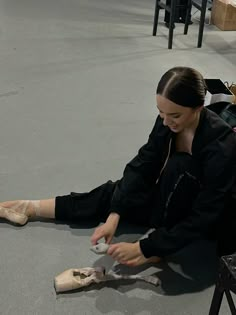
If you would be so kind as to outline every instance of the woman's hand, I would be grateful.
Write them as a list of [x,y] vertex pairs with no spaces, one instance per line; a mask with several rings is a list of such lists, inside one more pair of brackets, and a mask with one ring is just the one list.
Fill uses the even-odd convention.
[[105,242],[109,244],[112,240],[113,237],[115,233],[119,222],[120,216],[116,213],[111,213],[108,217],[105,223],[100,226],[96,228],[92,236],[91,237],[91,241],[92,245],[96,245],[98,241],[102,238],[105,238]]
[[145,258],[141,251],[140,247],[139,242],[133,243],[129,243],[121,242],[123,243],[118,243],[110,245],[107,254],[111,256],[113,259],[122,264],[130,266],[138,266],[147,263],[155,262],[159,262],[161,260],[159,257],[155,257]]
[[121,243],[111,244],[108,249],[107,254],[111,256],[112,258],[120,263],[122,263],[129,260],[134,259],[142,255],[139,244],[138,242],[134,243],[130,243],[122,242]]
[[142,255],[134,259],[127,261],[122,264],[124,264],[128,266],[133,267],[149,263],[158,263],[162,260],[161,258],[157,256],[153,256],[148,258],[146,258]]

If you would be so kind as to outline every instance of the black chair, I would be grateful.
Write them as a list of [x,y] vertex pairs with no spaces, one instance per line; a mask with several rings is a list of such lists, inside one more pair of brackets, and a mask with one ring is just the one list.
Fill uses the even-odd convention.
[[[168,5],[164,3],[160,0],[156,0],[154,17],[153,30],[153,36],[156,36],[157,29],[159,16],[159,11],[160,9],[164,9],[170,13],[169,29],[168,44],[168,49],[172,49],[174,26],[175,12],[177,8],[182,7],[184,6],[177,3],[178,0],[171,0],[170,5]],[[205,20],[206,10],[208,6],[208,0],[188,0],[187,5],[187,10],[184,30],[184,34],[187,34],[188,30],[188,26],[191,18],[191,12],[192,6],[196,7],[197,9],[201,11],[200,23],[199,25],[198,42],[197,47],[201,47],[202,46],[202,42],[204,27]]]
[[209,315],[218,315],[222,301],[224,293],[225,293],[231,312],[232,315],[236,315],[236,309],[230,291],[232,291],[235,295],[236,291],[236,254],[232,254],[234,255],[223,256],[221,257],[219,267],[218,277],[215,288],[213,297],[210,308]]

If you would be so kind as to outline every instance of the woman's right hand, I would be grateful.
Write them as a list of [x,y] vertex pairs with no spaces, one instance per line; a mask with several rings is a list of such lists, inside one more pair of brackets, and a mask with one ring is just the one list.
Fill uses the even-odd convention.
[[104,238],[106,243],[110,244],[115,233],[119,222],[120,217],[119,214],[112,212],[108,217],[105,223],[100,226],[97,227],[91,237],[91,241],[92,245],[96,245],[101,238]]

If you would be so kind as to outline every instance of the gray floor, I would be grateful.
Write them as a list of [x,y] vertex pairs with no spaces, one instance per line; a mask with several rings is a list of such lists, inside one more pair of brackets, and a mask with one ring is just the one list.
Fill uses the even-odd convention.
[[[182,35],[183,25],[176,25],[173,50],[167,50],[167,30],[161,21],[157,38],[151,37],[154,5],[154,1],[128,0],[46,0],[0,0],[0,98],[1,102],[0,145],[0,192],[2,201],[21,198],[34,199],[52,197],[72,191],[86,191],[107,180],[121,178],[125,163],[136,154],[137,150],[146,140],[156,116],[155,89],[161,74],[174,65],[196,66],[207,78],[220,78],[224,81],[236,81],[236,32],[223,32],[211,25],[206,25],[202,49],[196,49],[199,12],[193,16],[194,24],[190,27],[188,36]],[[131,314],[192,315],[207,314],[212,296],[216,266],[214,254],[214,245],[200,243],[188,248],[159,266],[129,269],[117,266],[122,272],[148,274],[157,273],[163,283],[159,288],[140,282],[121,282],[95,287],[73,293],[56,295],[53,286],[53,280],[56,275],[69,268],[103,265],[109,270],[115,264],[107,257],[96,256],[89,249],[93,228],[83,229],[58,223],[39,221],[30,222],[22,228],[0,221],[1,270],[0,277],[0,314],[6,315],[51,314]],[[145,231],[132,227],[130,234],[126,226],[122,228],[115,239],[133,241]],[[225,300],[220,314],[230,314]]]

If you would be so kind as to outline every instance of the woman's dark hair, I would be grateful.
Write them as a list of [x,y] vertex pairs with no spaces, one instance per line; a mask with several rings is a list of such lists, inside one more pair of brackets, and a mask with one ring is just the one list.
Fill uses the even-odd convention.
[[186,67],[174,67],[166,72],[162,77],[157,87],[156,93],[161,95],[166,98],[175,103],[182,106],[195,108],[204,104],[206,92],[207,90],[205,81],[202,75],[196,70],[192,68]]

